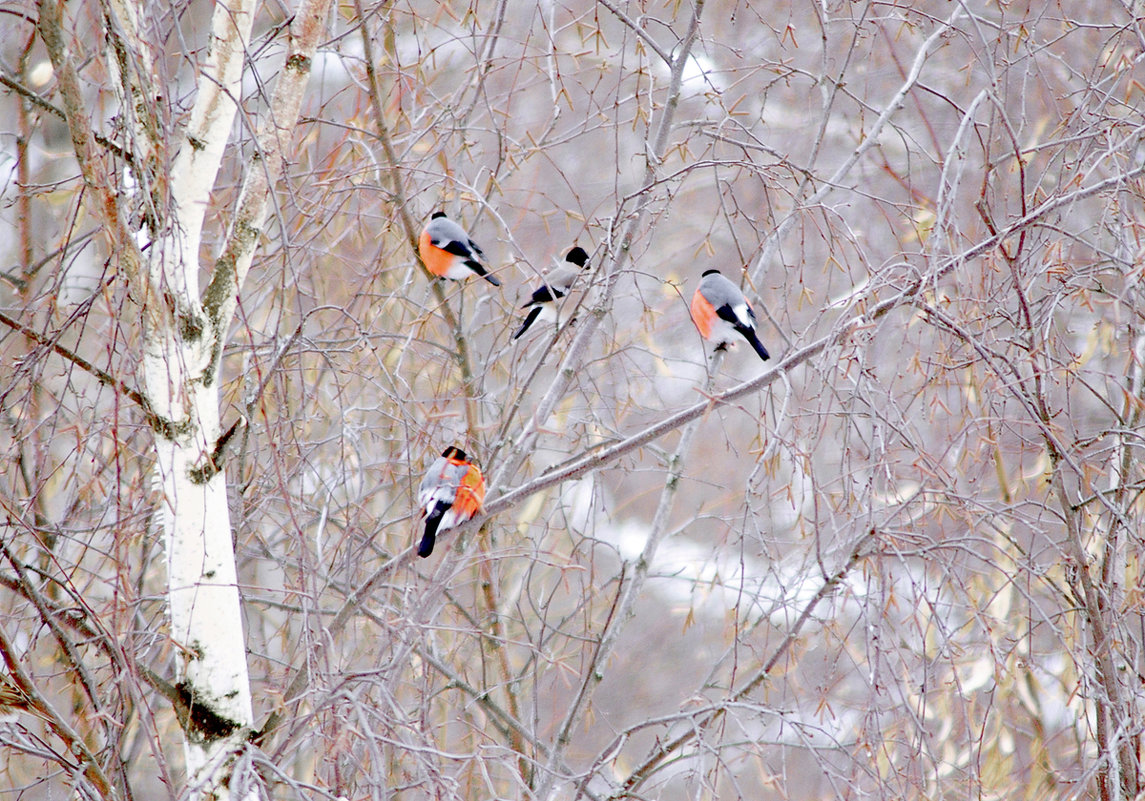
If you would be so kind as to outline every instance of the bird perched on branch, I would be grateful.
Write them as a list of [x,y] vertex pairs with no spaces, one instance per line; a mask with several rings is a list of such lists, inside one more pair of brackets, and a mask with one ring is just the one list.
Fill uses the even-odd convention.
[[770,355],[757,336],[755,314],[740,289],[717,270],[709,269],[702,274],[702,279],[695,292],[690,307],[693,321],[704,338],[714,343],[717,349],[725,349],[739,338],[745,339],[764,362],[769,359]]
[[444,531],[468,520],[481,511],[486,489],[484,478],[480,469],[470,461],[463,450],[451,445],[432,464],[419,487],[418,502],[426,518],[425,531],[417,552],[420,557],[426,558],[433,552],[437,531]]
[[484,261],[484,253],[461,226],[449,219],[444,212],[438,211],[433,214],[421,233],[418,244],[419,254],[425,266],[433,275],[450,280],[462,280],[473,274],[480,276],[495,286],[501,286],[501,281],[487,271]]
[[588,254],[584,249],[575,245],[566,255],[564,262],[545,275],[542,284],[534,290],[530,298],[521,308],[529,310],[523,322],[513,335],[512,339],[518,339],[539,319],[557,321],[557,301],[568,293],[583,268],[588,264]]

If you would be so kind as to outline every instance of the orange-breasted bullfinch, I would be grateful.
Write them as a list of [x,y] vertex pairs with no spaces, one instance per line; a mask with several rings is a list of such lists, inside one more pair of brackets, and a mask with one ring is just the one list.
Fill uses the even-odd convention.
[[481,511],[486,489],[484,478],[480,469],[468,459],[463,450],[451,445],[433,463],[419,486],[418,503],[426,518],[425,531],[417,552],[420,557],[426,558],[433,552],[437,531],[444,531],[468,520]]
[[484,263],[484,253],[463,228],[449,219],[444,212],[438,211],[433,214],[421,233],[418,244],[419,254],[426,268],[435,276],[452,280],[462,280],[473,274],[479,275],[495,286],[501,286],[500,280],[488,272]]
[[771,357],[756,335],[756,316],[741,290],[717,270],[710,269],[704,272],[691,302],[691,314],[696,326],[704,338],[714,343],[717,349],[724,349],[739,338],[745,339],[762,359],[766,361]]
[[581,271],[588,264],[588,254],[582,247],[575,246],[566,253],[564,262],[545,275],[542,284],[534,290],[530,298],[521,308],[529,310],[523,322],[513,335],[513,339],[519,338],[539,319],[557,323],[557,301],[568,293]]

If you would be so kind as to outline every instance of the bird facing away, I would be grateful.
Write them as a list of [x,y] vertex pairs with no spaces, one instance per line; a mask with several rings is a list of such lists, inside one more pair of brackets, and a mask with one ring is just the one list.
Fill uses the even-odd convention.
[[756,335],[756,317],[741,290],[717,270],[709,269],[702,274],[702,279],[695,292],[690,307],[693,321],[704,338],[714,343],[717,349],[725,349],[739,338],[745,339],[764,362],[771,357]]
[[566,255],[564,262],[544,276],[544,282],[534,290],[530,299],[520,307],[529,310],[523,322],[513,335],[512,339],[518,339],[539,319],[557,322],[557,301],[567,294],[583,268],[588,264],[588,254],[584,249],[575,245]]
[[481,511],[486,489],[484,478],[480,469],[468,459],[463,450],[451,445],[433,463],[419,486],[418,503],[426,518],[425,531],[417,552],[423,559],[432,553],[438,531],[444,531],[468,520]]
[[501,286],[501,281],[488,272],[484,264],[484,253],[461,226],[448,219],[444,212],[438,211],[433,214],[421,233],[418,244],[419,253],[424,264],[433,275],[450,280],[462,280],[476,273],[495,286]]

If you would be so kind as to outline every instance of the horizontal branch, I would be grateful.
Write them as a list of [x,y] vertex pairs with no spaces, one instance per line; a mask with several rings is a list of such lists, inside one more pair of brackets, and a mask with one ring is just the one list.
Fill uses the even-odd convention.
[[[781,375],[806,362],[830,346],[841,343],[856,331],[868,326],[894,309],[911,304],[923,289],[944,278],[962,264],[991,250],[1008,237],[1063,207],[1145,174],[1145,163],[1127,172],[1098,182],[1091,186],[1045,202],[1036,209],[968,249],[946,259],[927,276],[914,278],[908,286],[865,312],[856,315],[829,334],[785,356],[770,371],[681,411],[618,442],[542,475],[523,485],[498,496],[486,505],[486,515],[491,516],[512,507],[528,496],[566,480],[578,478],[591,471],[610,464],[626,454],[640,448],[706,413],[709,409],[732,402],[769,386]],[[475,518],[472,525],[480,525],[484,518]],[[854,303],[861,304],[867,299],[859,298]]]
[[[895,309],[913,304],[920,292],[945,277],[960,265],[996,247],[1000,241],[1060,208],[1145,174],[1145,163],[1126,173],[1100,181],[1091,186],[1045,202],[1038,208],[961,253],[947,258],[929,274],[912,279],[907,287],[843,323],[834,331],[782,358],[772,369],[757,377],[674,414],[610,446],[595,449],[516,488],[498,495],[485,505],[483,513],[444,533],[453,536],[478,528],[491,517],[508,510],[530,496],[570,479],[577,479],[594,470],[609,466],[627,454],[641,448],[719,406],[725,405],[766,388],[782,375],[803,364],[833,345],[841,344],[855,332],[869,326]],[[412,546],[382,566],[347,603],[358,603],[374,582],[411,559],[414,551]],[[869,299],[861,296],[852,302],[860,306]]]
[[[485,505],[483,512],[466,522],[438,535],[452,538],[477,529],[492,517],[508,510],[532,495],[568,480],[579,478],[594,470],[610,466],[624,456],[698,418],[713,408],[730,403],[767,387],[782,375],[805,363],[831,346],[842,343],[857,331],[869,326],[892,311],[910,305],[925,288],[944,278],[962,264],[985,253],[1019,230],[1068,205],[1145,174],[1145,163],[1133,169],[1062,196],[1045,201],[1037,208],[963,252],[947,258],[927,275],[913,278],[906,287],[841,324],[832,332],[784,357],[770,370],[760,376],[674,414],[608,447],[597,449],[514,489],[500,494]],[[416,549],[411,545],[381,565],[347,597],[328,629],[327,636],[335,637],[377,585],[386,577],[412,561]],[[285,703],[293,701],[304,689],[309,672],[304,661],[283,696]],[[281,709],[271,714],[256,737],[256,742],[261,742],[282,723],[282,714]],[[852,305],[861,305],[869,301],[869,295],[855,298]]]
[[169,431],[172,424],[155,414],[147,398],[137,390],[128,386],[125,382],[96,366],[75,352],[25,325],[0,310],[0,322],[19,332],[35,343],[50,350],[94,377],[100,384],[110,387],[136,404],[141,410],[150,426],[157,432]]
[[[67,118],[63,110],[5,73],[0,71],[0,84],[22,96],[35,106],[67,122]],[[93,131],[92,135],[95,142],[129,164],[133,162],[132,155],[97,131]]]

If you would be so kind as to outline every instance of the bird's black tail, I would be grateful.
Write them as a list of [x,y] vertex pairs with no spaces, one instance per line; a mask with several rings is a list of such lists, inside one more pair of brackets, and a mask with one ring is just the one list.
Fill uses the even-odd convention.
[[512,338],[515,340],[522,336],[536,320],[540,315],[542,311],[542,307],[538,305],[532,307],[521,325],[513,335]]
[[501,286],[501,281],[487,271],[484,265],[474,260],[468,260],[464,263],[473,270],[477,274],[493,285],[498,287]]
[[745,328],[740,331],[751,346],[764,362],[770,359],[770,354],[760,341],[754,329],[749,328]]
[[427,516],[424,534],[417,551],[419,557],[425,558],[431,555],[435,545],[436,535],[444,514],[450,509],[450,504],[439,501]]

